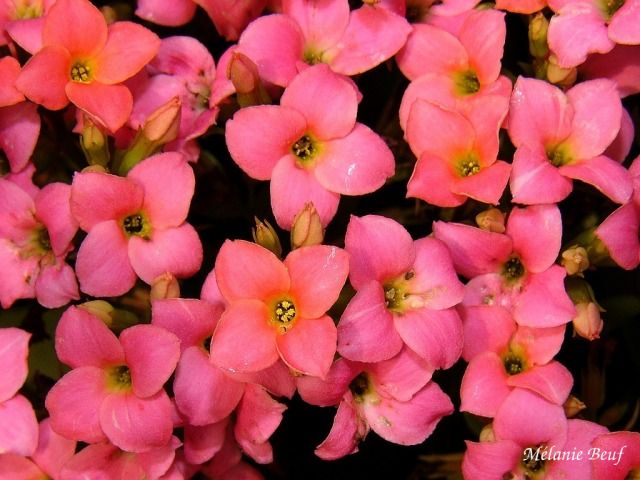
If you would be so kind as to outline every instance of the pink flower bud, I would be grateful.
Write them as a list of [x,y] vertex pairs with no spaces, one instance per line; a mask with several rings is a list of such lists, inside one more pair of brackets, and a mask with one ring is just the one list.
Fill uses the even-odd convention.
[[291,242],[292,250],[303,246],[318,245],[322,243],[324,239],[324,230],[322,226],[321,219],[312,203],[306,203],[304,207],[296,216],[293,223],[291,231]]
[[234,52],[228,66],[227,75],[233,84],[237,94],[238,103],[243,107],[270,103],[270,98],[264,87],[256,65],[250,58],[238,52]]
[[479,213],[475,219],[478,226],[483,230],[499,233],[505,233],[505,217],[503,213],[496,208],[490,208]]
[[149,141],[154,143],[158,147],[172,141],[177,138],[180,124],[181,112],[181,102],[178,97],[174,97],[161,106],[148,116],[142,128],[142,135]]
[[592,302],[587,303],[580,303],[576,305],[577,315],[573,320],[574,332],[578,335],[591,341],[592,340],[599,338],[599,335],[603,328],[603,322],[600,315],[600,311],[597,305]]
[[180,287],[177,279],[173,274],[166,272],[154,279],[151,286],[150,297],[151,300],[155,300],[173,298],[180,298]]

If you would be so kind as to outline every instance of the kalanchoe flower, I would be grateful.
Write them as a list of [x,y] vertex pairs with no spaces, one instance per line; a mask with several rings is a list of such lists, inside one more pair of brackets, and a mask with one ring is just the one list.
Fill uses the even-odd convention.
[[202,261],[202,246],[197,234],[191,225],[185,222],[195,185],[194,174],[190,166],[179,153],[162,153],[144,160],[131,170],[125,178],[104,173],[82,172],[75,175],[71,191],[71,209],[81,228],[89,233],[79,249],[76,270],[82,291],[95,296],[114,296],[123,294],[133,286],[137,276],[150,285],[158,275],[168,272],[178,277],[188,277],[198,270]]
[[77,282],[73,270],[65,261],[65,257],[73,248],[71,242],[77,230],[77,224],[71,215],[69,207],[70,186],[62,183],[51,183],[36,194],[35,199],[17,185],[5,179],[0,179],[0,269],[3,273],[3,281],[0,285],[0,304],[6,309],[16,300],[22,298],[37,298],[42,305],[51,308],[59,307],[79,297]]
[[132,110],[132,97],[130,91],[121,83],[134,75],[156,54],[160,41],[156,35],[140,25],[130,22],[116,22],[108,27],[102,13],[87,0],[58,0],[45,18],[42,37],[42,47],[25,65],[17,82],[18,89],[24,93],[27,98],[52,110],[62,109],[70,102],[93,117],[108,129],[114,132],[126,122]]
[[325,65],[317,65],[306,70],[296,77],[282,95],[280,106],[262,105],[241,109],[226,125],[226,142],[232,157],[249,176],[261,180],[271,179],[271,202],[276,220],[281,227],[289,230],[295,217],[307,202],[312,201],[325,227],[337,211],[340,194],[359,195],[371,192],[381,187],[394,170],[393,155],[382,139],[368,127],[356,121],[358,92],[352,83],[343,77],[334,73]]
[[421,359],[408,349],[403,349],[398,355],[389,360],[373,364],[366,364],[340,359],[334,363],[326,380],[310,377],[298,378],[298,389],[301,396],[306,402],[320,406],[339,406],[329,435],[316,450],[316,455],[327,460],[336,459],[357,451],[359,442],[365,438],[370,429],[386,440],[403,445],[413,445],[423,442],[433,431],[441,418],[453,412],[451,401],[434,382],[430,382],[431,370]]
[[225,242],[219,251],[215,266],[217,285],[227,305],[212,338],[211,359],[214,364],[233,372],[256,372],[271,366],[280,358],[292,369],[310,375],[324,377],[328,372],[336,350],[336,329],[332,319],[325,314],[337,299],[348,273],[348,254],[339,248],[322,245],[299,248],[290,253],[282,263],[272,252],[256,244],[239,240]]
[[640,45],[616,45],[611,51],[605,54],[596,54],[590,55],[584,63],[579,68],[579,72],[584,79],[607,78],[615,82],[618,88],[619,95],[623,98],[640,92]]
[[44,18],[56,0],[13,0],[0,3],[0,47],[14,41],[31,54],[39,50],[42,44],[42,33]]
[[70,307],[62,316],[56,330],[55,340],[56,352],[60,360],[74,369],[59,380],[49,392],[45,405],[50,414],[52,429],[62,436],[89,443],[103,442],[108,439],[119,448],[131,452],[147,452],[155,448],[168,446],[173,428],[171,402],[162,387],[173,372],[179,357],[179,338],[161,328],[151,325],[138,325],[125,329],[118,339],[98,318],[81,308]]
[[593,462],[593,480],[617,480],[636,479],[640,474],[640,433],[636,432],[622,432],[604,433],[593,440],[591,446],[594,450],[596,458]]
[[572,179],[581,180],[592,185],[616,203],[625,203],[633,192],[629,174],[619,163],[606,156],[604,152],[615,139],[620,129],[622,114],[622,108],[614,83],[603,79],[584,82],[573,87],[565,94],[559,89],[543,81],[520,77],[514,87],[509,114],[509,135],[517,148],[514,157],[510,186],[514,202],[528,204],[553,203],[565,199],[572,190]]
[[462,348],[462,326],[458,315],[453,307],[461,301],[464,293],[463,286],[457,277],[449,254],[444,244],[433,238],[423,238],[414,242],[408,232],[399,223],[384,217],[370,215],[361,218],[352,217],[347,228],[345,247],[350,256],[350,281],[357,292],[345,310],[338,326],[338,351],[343,356],[353,361],[376,362],[394,357],[405,344],[426,361],[431,369],[450,368],[458,359]]

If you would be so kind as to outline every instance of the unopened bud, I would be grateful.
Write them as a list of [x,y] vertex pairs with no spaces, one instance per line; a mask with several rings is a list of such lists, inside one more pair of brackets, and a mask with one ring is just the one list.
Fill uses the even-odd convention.
[[82,130],[80,145],[89,165],[99,165],[105,167],[109,164],[110,154],[107,138],[105,134],[89,117],[85,115],[83,121],[83,132]]
[[256,243],[271,251],[278,257],[280,257],[282,253],[282,247],[278,236],[275,230],[268,221],[260,221],[256,216],[255,221],[256,226],[252,230],[252,235]]
[[587,303],[580,303],[575,306],[577,314],[573,321],[574,333],[586,339],[591,341],[598,338],[603,328],[603,323],[599,306],[593,302]]
[[271,103],[271,99],[266,91],[258,72],[257,66],[250,58],[239,52],[234,52],[228,66],[227,75],[233,84],[237,95],[238,104],[242,107]]
[[100,165],[91,165],[86,167],[81,170],[81,173],[108,173],[108,170],[104,167]]
[[573,275],[580,274],[586,270],[590,266],[587,250],[580,246],[572,246],[564,251],[562,254],[562,258],[561,262],[569,275]]
[[304,207],[296,216],[293,223],[291,231],[291,248],[294,249],[304,246],[318,245],[322,243],[324,239],[324,230],[318,213],[313,204],[309,201]]
[[547,66],[547,80],[552,83],[561,87],[569,87],[575,83],[577,76],[577,68],[566,68],[560,67],[557,63],[557,59],[551,54]]
[[482,442],[494,442],[496,439],[495,434],[492,427],[492,424],[487,424],[481,431],[479,437],[479,441]]
[[505,229],[505,216],[498,208],[490,208],[478,214],[475,219],[478,226],[483,230],[499,233],[504,233]]
[[103,16],[107,24],[109,25],[117,21],[118,19],[118,15],[117,10],[110,6],[102,6],[100,9]]
[[536,58],[545,58],[549,54],[549,50],[547,40],[547,35],[549,24],[549,22],[541,12],[533,16],[529,24],[528,32],[529,40],[529,50],[532,56]]
[[154,279],[151,285],[150,296],[150,300],[156,300],[172,298],[180,298],[180,287],[177,279],[172,273],[167,272]]
[[89,301],[82,304],[78,305],[78,307],[90,313],[100,319],[107,327],[111,327],[113,323],[113,316],[115,309],[112,305],[105,301],[101,300],[92,300],[94,301]]
[[564,408],[565,414],[567,418],[571,418],[575,417],[578,413],[586,408],[586,405],[580,400],[576,396],[570,395],[566,401],[563,406]]

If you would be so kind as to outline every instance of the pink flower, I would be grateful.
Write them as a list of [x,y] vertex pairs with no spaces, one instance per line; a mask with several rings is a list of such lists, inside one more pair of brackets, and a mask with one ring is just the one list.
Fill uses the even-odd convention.
[[616,45],[611,51],[605,54],[592,54],[587,59],[579,68],[580,75],[586,79],[605,78],[616,82],[618,89],[619,95],[623,98],[640,92],[640,45]]
[[42,44],[42,33],[44,18],[56,0],[14,0],[0,3],[0,45],[6,45],[12,40],[31,54],[39,50]]
[[58,0],[46,17],[43,28],[42,47],[25,65],[17,82],[18,89],[24,93],[27,98],[52,110],[62,109],[70,102],[87,113],[111,131],[115,131],[125,123],[131,113],[132,99],[130,91],[120,83],[136,74],[156,53],[160,42],[157,36],[145,28],[132,22],[116,22],[108,27],[102,13],[87,0]]
[[566,95],[559,89],[543,81],[520,77],[514,88],[509,115],[509,134],[517,149],[514,156],[510,186],[514,201],[518,203],[533,204],[558,202],[567,197],[572,190],[572,179],[581,180],[592,185],[616,203],[626,203],[632,192],[631,180],[627,171],[617,162],[603,154],[619,133],[622,115],[622,108],[614,82],[602,79],[583,82],[570,89]]
[[593,461],[593,480],[622,480],[632,478],[640,472],[640,433],[636,432],[613,432],[611,433],[604,433],[593,440],[591,445],[597,458]]
[[392,359],[374,364],[363,364],[340,359],[335,362],[325,380],[309,377],[298,378],[298,389],[301,396],[308,403],[321,406],[339,405],[329,436],[316,448],[316,455],[326,460],[333,460],[357,451],[359,442],[365,438],[370,429],[388,441],[403,445],[413,445],[423,442],[433,431],[441,418],[453,412],[451,401],[434,382],[430,382],[431,372],[421,359],[409,350],[405,349]]
[[337,299],[348,273],[348,255],[341,249],[323,245],[299,248],[290,253],[283,262],[267,249],[247,241],[225,241],[219,252],[215,266],[218,287],[228,306],[219,321],[211,342],[211,359],[214,364],[233,372],[255,372],[271,366],[280,358],[292,369],[310,375],[324,377],[328,372],[336,350],[336,329],[332,319],[325,313]]
[[159,327],[151,325],[137,325],[123,330],[119,339],[99,319],[82,308],[70,307],[63,315],[57,327],[55,338],[56,353],[61,361],[73,369],[59,380],[48,393],[46,400],[46,407],[50,414],[52,429],[64,437],[90,443],[102,442],[108,439],[115,445],[124,450],[134,452],[146,452],[154,448],[168,446],[174,426],[171,416],[172,407],[168,396],[162,387],[172,374],[179,358],[179,341],[176,336]]
[[547,0],[496,0],[495,4],[495,8],[516,13],[524,13],[529,14],[537,12],[547,6]]
[[565,269],[554,263],[559,253],[562,231],[562,223],[559,209],[554,205],[542,205],[522,209],[514,208],[509,216],[505,234],[490,232],[462,224],[435,222],[433,228],[436,237],[448,246],[457,272],[471,280],[467,285],[463,302],[465,306],[487,305],[505,308],[511,312],[518,324],[533,327],[553,327],[569,322],[575,315],[575,309],[564,288]]
[[356,121],[358,93],[353,84],[343,77],[334,73],[325,65],[317,65],[304,71],[293,80],[282,96],[279,106],[257,106],[240,109],[226,125],[226,141],[232,158],[252,178],[271,181],[271,201],[276,220],[282,228],[290,229],[295,215],[309,202],[313,203],[325,227],[335,214],[341,194],[358,195],[371,192],[381,187],[394,170],[393,155],[382,139],[368,127]]
[[125,178],[104,173],[88,172],[75,174],[71,193],[71,209],[81,228],[89,233],[79,248],[76,270],[82,291],[95,296],[114,296],[123,294],[133,286],[137,275],[149,285],[158,276],[168,271],[178,277],[188,277],[198,270],[202,261],[202,246],[197,234],[191,225],[185,222],[194,188],[195,181],[193,171],[179,153],[164,153],[147,158],[134,167]]
[[0,179],[0,268],[3,272],[3,281],[0,285],[0,304],[7,309],[16,300],[22,298],[36,298],[44,307],[53,308],[63,306],[71,300],[79,298],[77,283],[73,270],[65,261],[65,257],[72,249],[72,240],[77,230],[77,224],[71,215],[69,206],[70,186],[60,183],[51,183],[37,193],[34,199],[17,185],[5,179]]
[[612,1],[590,0],[548,0],[549,7],[557,14],[551,18],[548,34],[549,47],[556,57],[560,66],[567,68],[576,66],[584,62],[589,53],[607,53],[617,44],[635,45],[640,44],[640,25],[637,20],[637,15],[640,4],[640,0]]
[[338,353],[352,361],[376,362],[394,357],[405,344],[424,360],[432,370],[451,367],[458,360],[462,347],[462,326],[458,315],[453,307],[462,300],[464,289],[456,275],[450,256],[444,244],[432,238],[425,238],[415,241],[401,225],[385,217],[371,215],[360,218],[352,217],[347,228],[345,247],[350,256],[350,280],[357,292],[346,308],[338,326]]
[[469,106],[467,116],[437,104],[418,99],[413,103],[406,126],[406,137],[412,150],[419,157],[407,187],[407,196],[420,198],[434,205],[445,207],[453,207],[461,205],[469,198],[492,204],[497,204],[506,186],[511,170],[510,165],[497,159],[499,144],[498,132],[506,114],[506,102],[500,97],[487,95],[476,100]]

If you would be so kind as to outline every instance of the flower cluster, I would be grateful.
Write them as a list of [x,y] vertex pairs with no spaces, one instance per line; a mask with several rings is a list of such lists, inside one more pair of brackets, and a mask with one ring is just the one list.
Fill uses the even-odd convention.
[[[138,0],[127,13],[114,6],[97,7],[88,0],[16,0],[0,4],[0,343],[0,478],[31,479],[257,479],[281,453],[271,436],[300,403],[336,410],[316,443],[315,456],[332,461],[357,452],[371,432],[398,446],[425,443],[445,416],[464,411],[474,429],[457,464],[465,479],[631,479],[640,476],[639,391],[624,409],[619,402],[601,415],[605,401],[588,389],[604,377],[592,363],[580,379],[566,349],[589,342],[589,359],[597,356],[598,337],[606,335],[594,272],[613,265],[632,271],[640,264],[640,147],[636,130],[640,87],[640,0],[367,0],[358,5],[346,0]],[[524,58],[508,64],[513,24],[528,22]],[[372,84],[384,109],[372,112]],[[257,218],[249,241],[250,217],[265,215],[278,227]],[[196,38],[190,29],[204,21],[209,29]],[[639,313],[637,296],[628,318]]]

